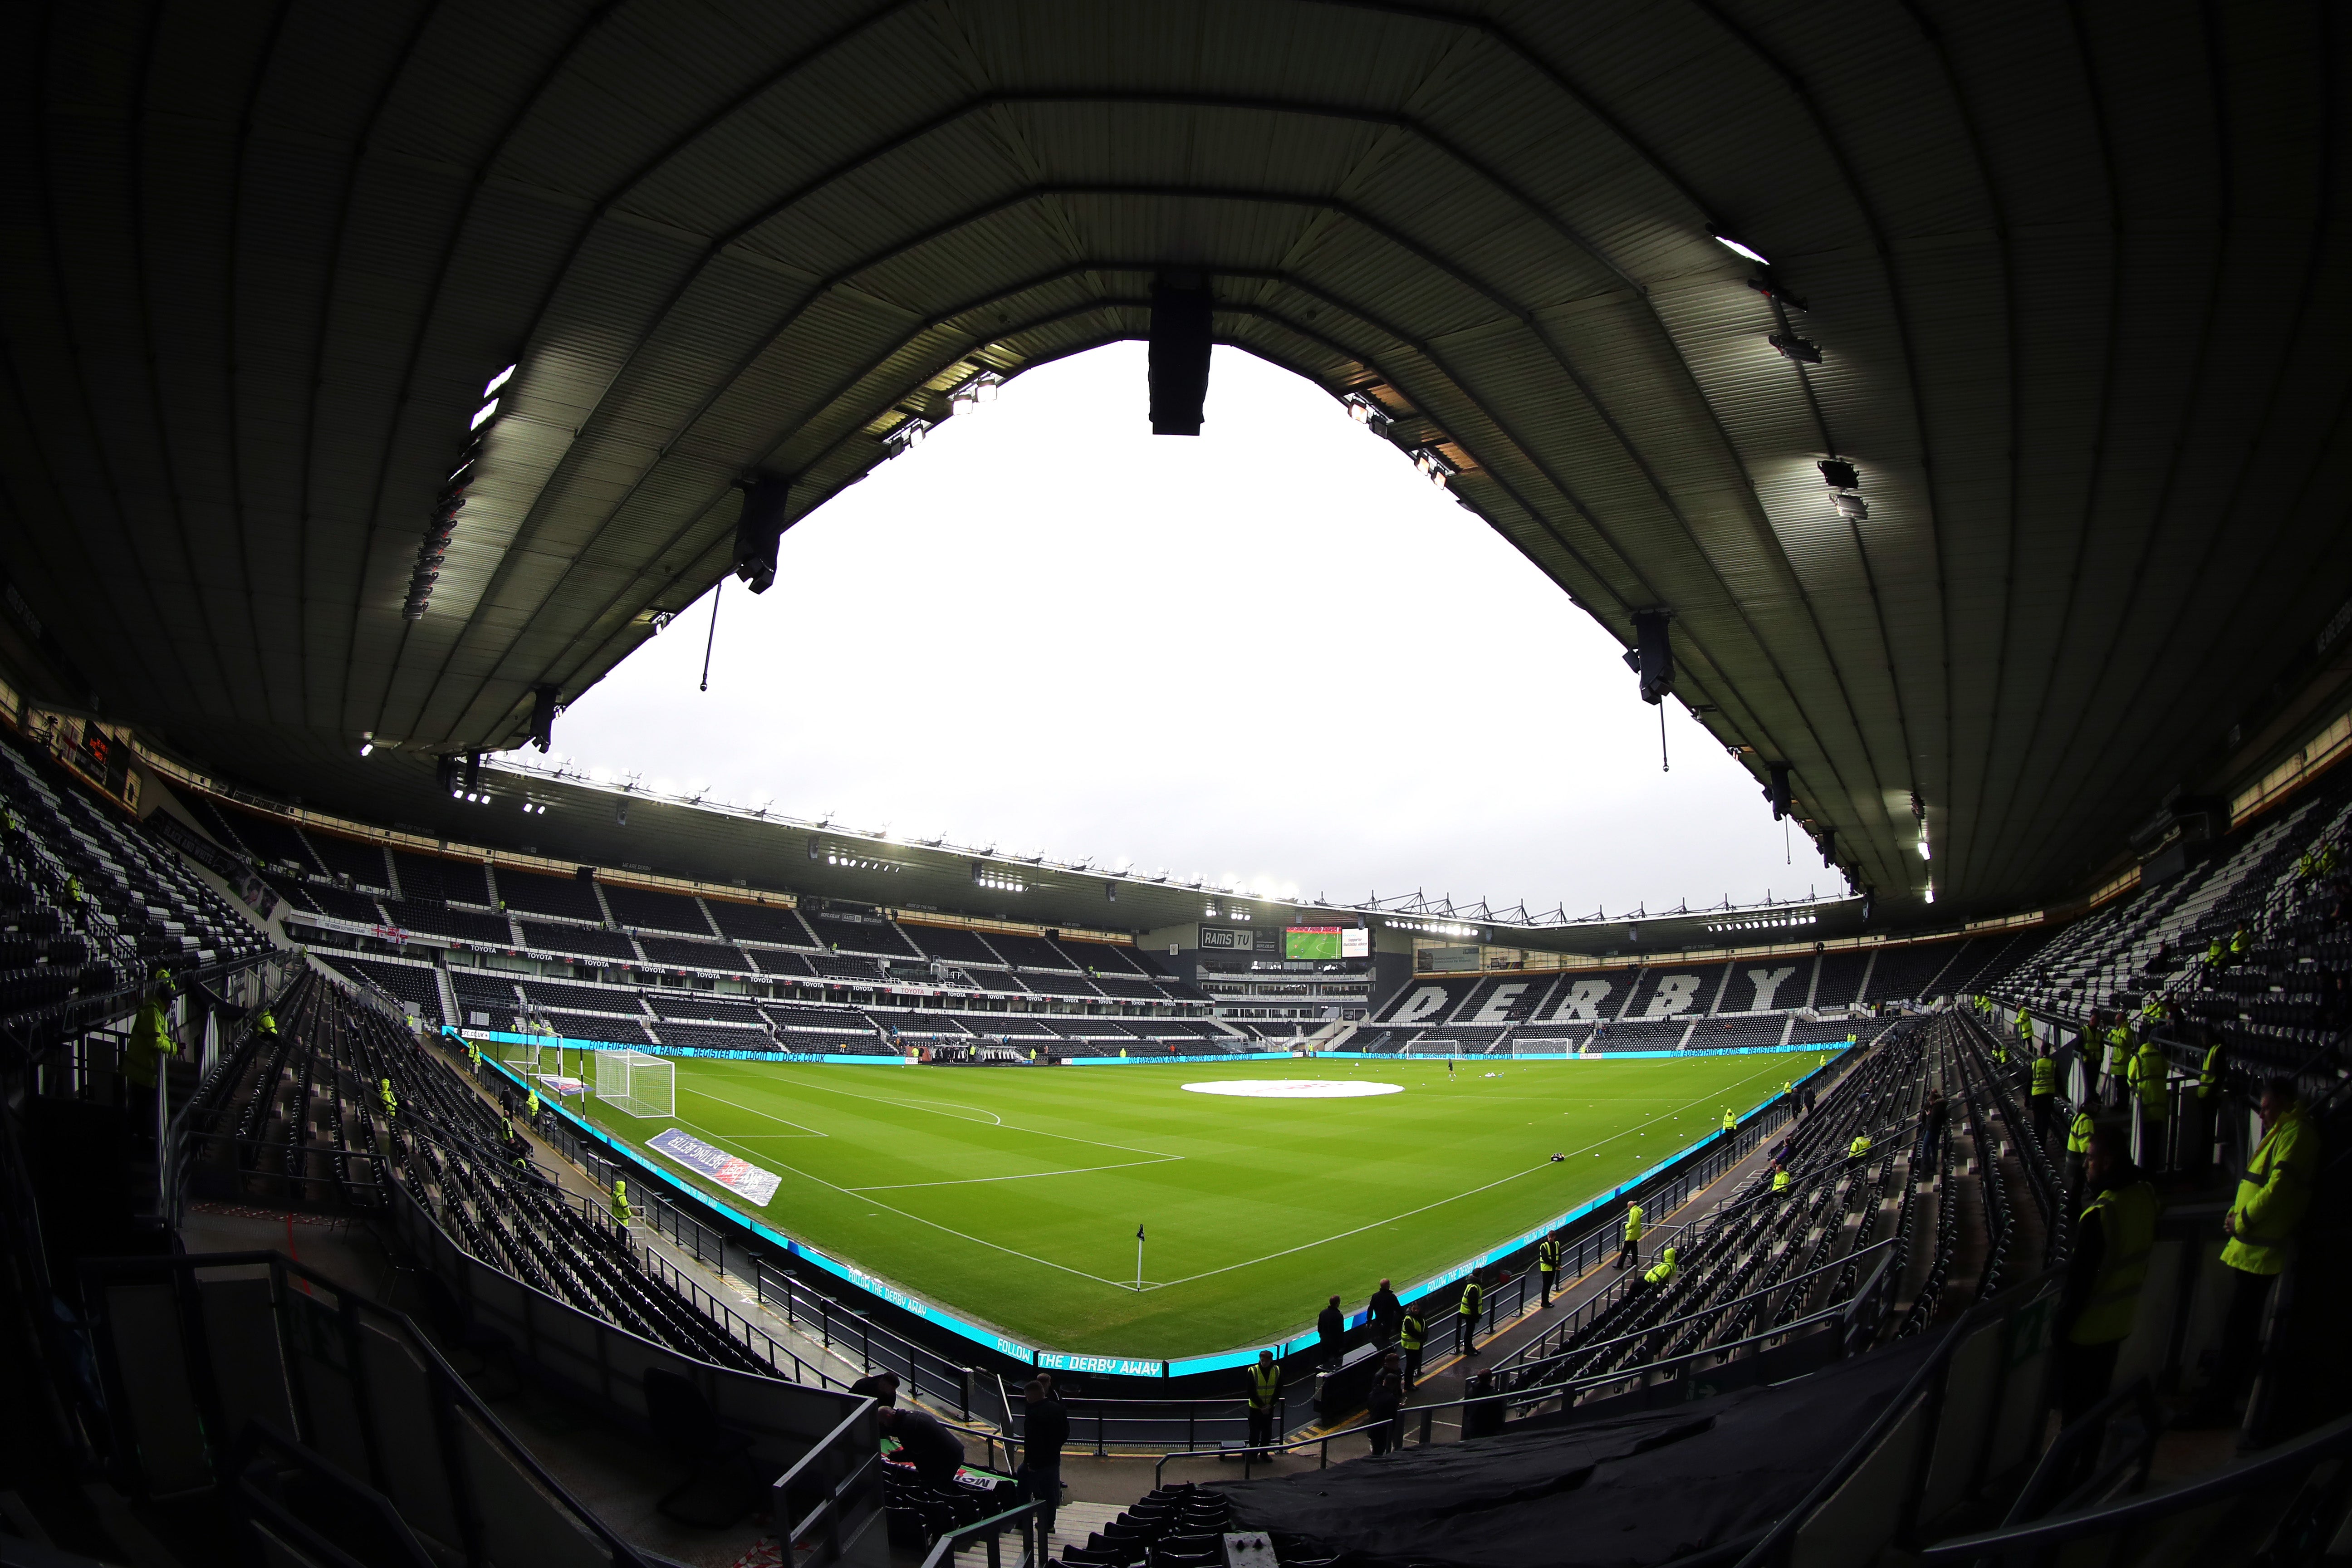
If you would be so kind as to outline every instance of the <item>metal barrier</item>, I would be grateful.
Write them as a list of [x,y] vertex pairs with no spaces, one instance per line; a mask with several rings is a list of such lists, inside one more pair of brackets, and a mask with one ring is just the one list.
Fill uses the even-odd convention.
[[[2352,1456],[2352,1417],[2342,1418],[2263,1456],[2241,1461],[2212,1475],[2149,1495],[2136,1496],[1935,1542],[1921,1549],[1916,1560],[1926,1568],[1953,1568],[1971,1563],[2045,1563],[2073,1542],[2104,1542],[2104,1548],[2067,1552],[2066,1561],[2111,1563],[2135,1561],[2135,1548],[2148,1547],[2159,1532],[2168,1536],[2176,1562],[2240,1560],[2257,1538],[2246,1521],[2221,1505],[2247,1501],[2268,1489],[2281,1505],[2277,1521],[2267,1530],[2269,1552],[2252,1559],[2283,1563],[2340,1558],[2352,1540],[2352,1512],[2348,1512],[2344,1459]],[[2199,1558],[2196,1541],[2182,1542],[2177,1532],[2198,1512],[2208,1512],[2207,1530],[2230,1531],[2228,1553]]]
[[793,1552],[796,1568],[814,1568],[841,1561],[883,1513],[883,1486],[875,1401],[860,1398],[854,1408],[772,1485],[769,1514],[772,1526]]
[[[1244,1464],[1244,1480],[1248,1479],[1252,1464],[1271,1455],[1309,1447],[1319,1448],[1318,1469],[1328,1467],[1330,1443],[1340,1437],[1369,1434],[1377,1423],[1368,1423],[1308,1437],[1256,1445],[1244,1445],[1240,1450]],[[1154,1487],[1159,1487],[1167,1462],[1182,1458],[1229,1458],[1234,1450],[1228,1447],[1214,1449],[1172,1452],[1160,1456],[1154,1468]],[[1454,1401],[1443,1405],[1426,1407],[1432,1411],[1478,1402],[1475,1401]],[[1427,1426],[1424,1423],[1423,1446],[1428,1446]]]
[[[351,1498],[372,1497],[390,1504],[407,1531],[436,1546],[438,1560],[649,1568],[649,1563],[577,1500],[502,1426],[410,1321],[274,1252],[87,1260],[81,1268],[96,1373],[105,1393],[111,1478],[129,1496],[151,1501],[241,1492],[248,1531],[283,1530],[265,1498],[242,1486],[256,1450],[245,1438],[294,1459]],[[372,1560],[366,1530],[381,1518],[313,1508],[302,1511],[310,1531],[337,1550]],[[362,1532],[339,1541],[339,1523]]]
[[[1859,1259],[1892,1249],[1897,1238],[1889,1237],[1844,1256],[1749,1293],[1699,1309],[1696,1311],[1591,1345],[1567,1347],[1564,1335],[1559,1348],[1546,1353],[1538,1350],[1553,1334],[1553,1328],[1496,1363],[1488,1374],[1511,1374],[1514,1391],[1539,1385],[1543,1371],[1570,1360],[1598,1355],[1614,1346],[1623,1346],[1671,1333],[1755,1300],[1763,1300],[1823,1276],[1844,1270]],[[1809,1322],[1848,1312],[1853,1305],[1893,1285],[1889,1257],[1879,1257],[1869,1280],[1846,1301],[1832,1303],[1803,1321]],[[1593,1300],[1614,1297],[1620,1286],[1630,1287],[1638,1277],[1624,1275]],[[1753,1338],[1769,1339],[1787,1333],[1792,1325],[1775,1328]]]
[[405,1247],[448,1286],[473,1332],[499,1342],[520,1363],[529,1362],[548,1378],[601,1402],[626,1422],[642,1423],[650,1417],[643,1381],[647,1371],[665,1372],[695,1384],[719,1419],[753,1436],[753,1452],[782,1468],[835,1429],[851,1395],[817,1386],[719,1368],[654,1342],[533,1288],[474,1257],[450,1237],[403,1183],[391,1184],[393,1226]]
[[2053,1363],[2053,1334],[2063,1272],[2053,1268],[1966,1312],[1949,1329],[1871,1426],[1805,1495],[1739,1561],[1738,1568],[1783,1568],[1795,1563],[1868,1563],[1892,1543],[1916,1542],[1921,1530],[1983,1495],[1992,1482],[2014,1474],[2036,1457],[2047,1405],[2046,1389]]
[[1000,1542],[1006,1529],[1019,1529],[1022,1551],[1010,1568],[1024,1568],[1041,1561],[1034,1521],[1045,1507],[1044,1501],[1032,1501],[941,1535],[925,1558],[921,1568],[949,1568],[961,1547],[977,1538],[982,1543],[987,1568],[1006,1568],[1001,1559]]

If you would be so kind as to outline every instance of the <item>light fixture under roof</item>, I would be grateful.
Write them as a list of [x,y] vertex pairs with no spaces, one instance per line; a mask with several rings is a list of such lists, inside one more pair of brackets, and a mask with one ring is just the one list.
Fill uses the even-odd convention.
[[910,417],[884,437],[885,458],[895,458],[922,443],[929,430],[929,423],[919,417]]
[[469,429],[478,430],[496,415],[499,405],[499,400],[493,396],[478,410],[470,421]]
[[515,364],[510,363],[493,376],[485,385],[482,395],[486,399],[490,397],[511,378],[517,368]]
[[960,414],[997,400],[1003,378],[994,371],[982,370],[949,394],[948,405],[950,414]]
[[1341,399],[1351,418],[1377,435],[1387,436],[1394,417],[1368,392],[1357,391],[1346,394]]
[[1737,254],[1760,266],[1768,267],[1771,265],[1768,258],[1751,247],[1717,229],[1709,231],[1717,242]]

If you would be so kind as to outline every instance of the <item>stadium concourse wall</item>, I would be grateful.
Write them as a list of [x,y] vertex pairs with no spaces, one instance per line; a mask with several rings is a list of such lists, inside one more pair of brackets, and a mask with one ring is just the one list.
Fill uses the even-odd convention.
[[[557,1101],[548,1105],[578,1136],[593,1141],[657,1183],[666,1193],[706,1208],[788,1258],[800,1259],[858,1291],[969,1344],[983,1348],[1026,1368],[1166,1381],[1244,1367],[1268,1348],[1280,1359],[1318,1346],[1320,1335],[1313,1329],[1276,1341],[1214,1353],[1170,1360],[1064,1352],[1032,1345],[984,1323],[967,1321],[888,1280],[786,1235],[687,1181]],[[1407,1305],[1429,1298],[1468,1275],[1531,1247],[1549,1234],[1585,1222],[1605,1226],[1605,1210],[1683,1176],[1734,1135],[1717,1129],[1637,1174],[1576,1206],[1397,1292]],[[1798,1085],[1833,1069],[1867,1045],[1835,1043],[1839,1055],[1791,1081]],[[1758,1054],[1826,1047],[1819,1044],[1800,1047],[1756,1047],[1745,1052],[1639,1053],[1644,1055]],[[486,1057],[485,1064],[525,1089],[529,1080],[507,1065]],[[1739,1115],[1743,1126],[1781,1098],[1776,1091]],[[1352,1331],[1369,1321],[1369,1309],[1349,1313],[1345,1326]],[[875,1061],[883,1058],[833,1058],[845,1062]],[[544,1037],[510,1036],[523,1042]]]

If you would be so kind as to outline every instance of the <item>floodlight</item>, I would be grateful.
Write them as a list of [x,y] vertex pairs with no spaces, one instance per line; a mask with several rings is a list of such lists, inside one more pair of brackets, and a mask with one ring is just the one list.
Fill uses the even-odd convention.
[[1818,364],[1822,362],[1822,353],[1818,344],[1795,335],[1774,332],[1768,335],[1768,342],[1778,352],[1793,362],[1802,363]]
[[1718,230],[1713,230],[1711,235],[1717,241],[1735,253],[1760,266],[1770,267],[1769,261],[1757,250],[1744,243]]
[[1867,503],[1861,496],[1841,492],[1832,497],[1834,509],[1842,518],[1855,521],[1866,520],[1869,515]]
[[359,750],[359,755],[362,758],[369,756],[373,749],[373,742],[363,742]]
[[1837,489],[1855,489],[1859,488],[1858,473],[1853,464],[1843,459],[1830,458],[1820,461],[1817,465],[1826,485]]
[[1003,378],[994,373],[983,370],[951,391],[949,395],[949,409],[951,414],[960,413],[982,404],[994,401]]
[[493,396],[476,414],[469,423],[469,429],[478,430],[496,415],[499,405],[499,400]]
[[1342,400],[1352,420],[1377,435],[1387,436],[1393,422],[1393,416],[1367,392],[1346,393]]
[[510,363],[493,376],[485,385],[482,395],[485,398],[490,397],[511,378],[517,368],[515,364]]

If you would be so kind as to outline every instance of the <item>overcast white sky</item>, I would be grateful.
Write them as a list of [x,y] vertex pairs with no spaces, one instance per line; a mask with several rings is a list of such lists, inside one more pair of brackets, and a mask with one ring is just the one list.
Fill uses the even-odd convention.
[[718,797],[857,826],[1196,876],[1349,900],[1412,890],[1584,913],[1829,892],[1839,885],[1800,836],[1791,865],[1756,783],[1676,705],[1666,705],[1673,771],[1660,773],[1657,712],[1642,702],[1617,644],[1507,542],[1307,383],[1234,349],[1216,349],[1202,437],[1149,435],[1144,345],[1128,342],[1044,367],[1009,383],[995,404],[955,419],[783,535],[777,584],[758,598],[730,577],[720,603],[709,692],[698,691],[711,606],[709,595],[572,707],[556,727],[557,754],[669,790],[708,785]]

